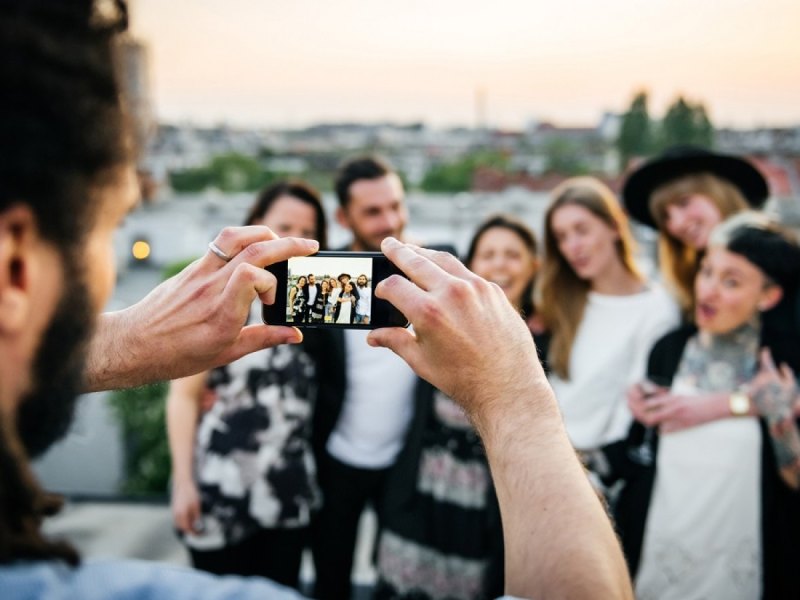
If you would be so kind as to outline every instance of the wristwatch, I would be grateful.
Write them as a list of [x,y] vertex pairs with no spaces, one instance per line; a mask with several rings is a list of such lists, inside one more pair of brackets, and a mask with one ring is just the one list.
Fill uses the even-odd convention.
[[750,398],[745,392],[738,390],[731,393],[728,400],[730,413],[734,416],[747,416],[750,411]]

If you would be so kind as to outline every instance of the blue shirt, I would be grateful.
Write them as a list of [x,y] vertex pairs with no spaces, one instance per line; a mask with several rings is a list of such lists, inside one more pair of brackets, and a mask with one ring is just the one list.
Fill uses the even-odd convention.
[[0,597],[4,600],[103,600],[108,599],[139,600],[219,600],[226,599],[249,600],[297,600],[302,598],[296,591],[257,577],[246,578],[231,576],[220,577],[187,568],[151,562],[131,560],[88,560],[75,569],[54,561],[22,562],[0,566]]

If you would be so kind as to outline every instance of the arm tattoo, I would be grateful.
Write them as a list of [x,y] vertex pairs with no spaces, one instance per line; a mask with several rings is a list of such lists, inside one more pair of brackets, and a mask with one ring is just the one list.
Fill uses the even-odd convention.
[[754,399],[760,414],[766,419],[777,464],[782,471],[787,470],[793,473],[800,473],[800,434],[793,417],[792,404],[796,394],[794,386],[790,389],[774,381],[763,386],[755,392]]

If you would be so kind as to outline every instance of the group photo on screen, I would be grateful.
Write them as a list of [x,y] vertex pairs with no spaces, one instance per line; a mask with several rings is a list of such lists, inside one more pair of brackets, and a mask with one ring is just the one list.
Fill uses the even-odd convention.
[[372,281],[372,262],[371,258],[355,257],[312,257],[291,258],[288,263],[287,280],[287,322],[301,324],[369,324],[371,315]]

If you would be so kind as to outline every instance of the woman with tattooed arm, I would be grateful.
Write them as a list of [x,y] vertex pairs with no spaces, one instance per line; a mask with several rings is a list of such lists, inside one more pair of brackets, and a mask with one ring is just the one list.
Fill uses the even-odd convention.
[[[622,479],[627,483],[615,508],[618,528],[636,587],[637,599],[708,599],[800,598],[800,580],[797,576],[796,558],[800,553],[800,435],[791,408],[798,395],[794,374],[800,367],[800,348],[791,337],[762,324],[761,313],[776,307],[800,282],[800,248],[793,237],[761,216],[745,213],[722,224],[714,232],[695,281],[695,326],[685,326],[664,336],[655,345],[648,360],[648,378],[671,382],[669,390],[663,389],[646,399],[633,393],[629,400],[644,422],[633,425],[628,441],[606,447],[603,452],[606,484]],[[676,432],[654,431],[652,465],[636,461],[634,449],[646,427],[659,423],[659,413],[672,395],[681,395],[687,402],[706,393],[724,393],[734,399],[746,390],[759,413],[755,418],[745,411]]]

